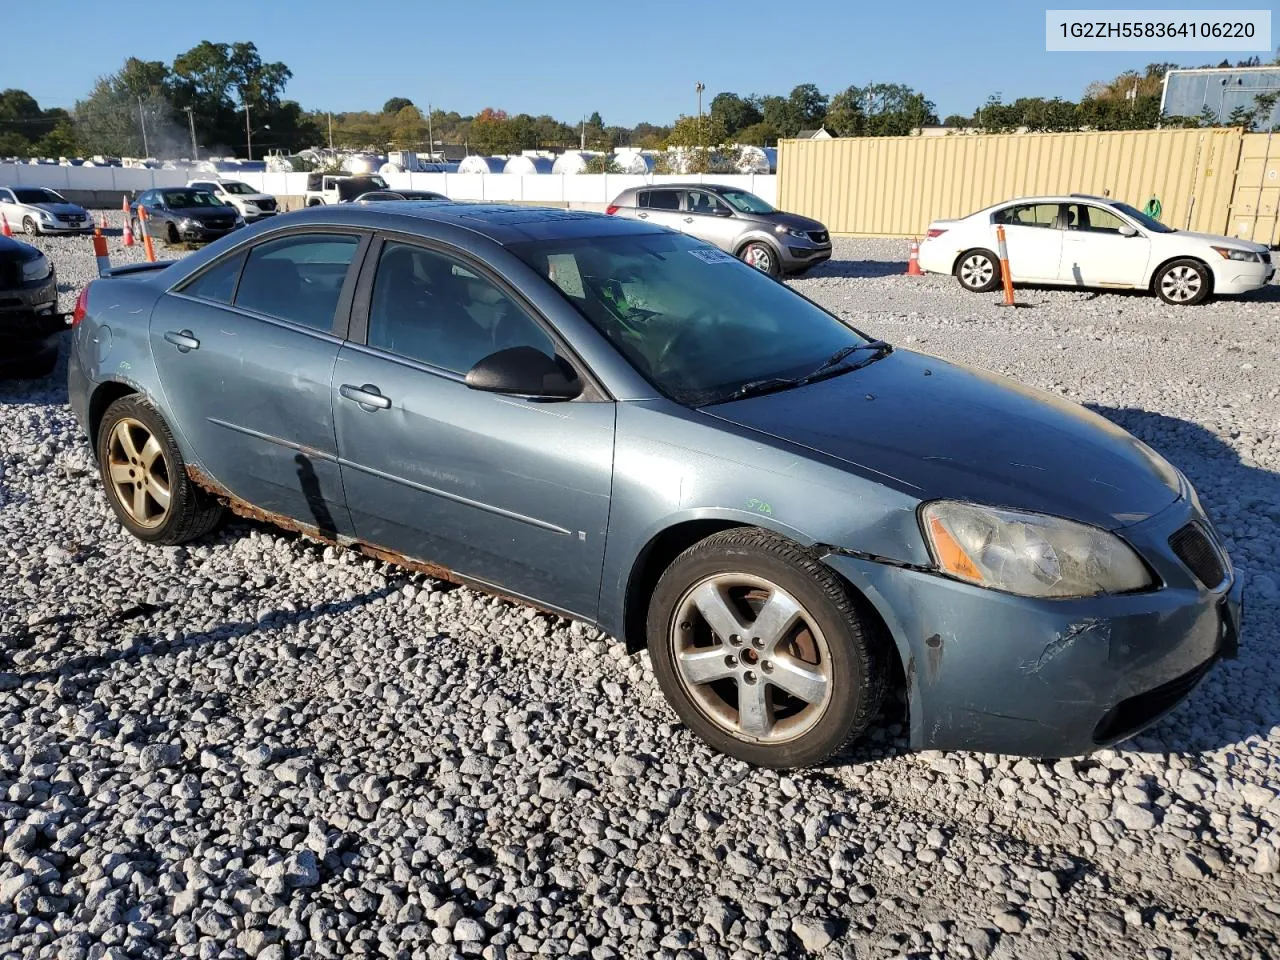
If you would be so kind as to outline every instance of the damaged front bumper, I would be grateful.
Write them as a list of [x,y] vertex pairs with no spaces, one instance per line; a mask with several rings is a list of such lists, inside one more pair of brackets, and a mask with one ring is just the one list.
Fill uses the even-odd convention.
[[1219,658],[1234,657],[1240,634],[1242,599],[1241,580],[1233,574],[1212,590],[1202,585],[1172,551],[1168,538],[1197,515],[1188,500],[1181,500],[1156,516],[1119,532],[1142,554],[1162,582],[1161,588],[1137,593],[1067,600],[1032,599],[989,590],[916,569],[899,567],[841,553],[828,554],[823,560],[863,591],[883,617],[899,649],[905,667],[913,748],[972,750],[1039,757],[1076,756],[1127,738],[1159,719],[1185,698]]

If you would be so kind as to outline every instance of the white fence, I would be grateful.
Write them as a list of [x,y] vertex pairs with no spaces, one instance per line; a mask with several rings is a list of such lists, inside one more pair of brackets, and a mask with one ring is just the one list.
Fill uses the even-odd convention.
[[[742,187],[771,203],[777,202],[776,175],[639,175],[585,174],[577,175],[543,174],[527,175],[505,174],[401,173],[383,177],[392,188],[432,190],[457,200],[539,202],[553,204],[607,204],[625,189],[646,184],[711,182]],[[176,186],[208,175],[179,170],[156,170],[110,167],[67,167],[51,165],[0,164],[0,184],[49,187],[53,189],[132,193],[157,187]],[[306,189],[307,173],[245,172],[232,177],[275,196],[300,196]]]

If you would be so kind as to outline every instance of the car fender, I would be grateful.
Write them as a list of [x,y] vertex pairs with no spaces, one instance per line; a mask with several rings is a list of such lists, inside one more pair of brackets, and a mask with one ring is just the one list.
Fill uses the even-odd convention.
[[735,241],[733,252],[735,256],[740,256],[745,248],[750,244],[756,242],[763,242],[772,249],[780,263],[783,256],[781,245],[775,235],[770,231],[766,231],[758,227],[752,227],[749,231],[739,236]]

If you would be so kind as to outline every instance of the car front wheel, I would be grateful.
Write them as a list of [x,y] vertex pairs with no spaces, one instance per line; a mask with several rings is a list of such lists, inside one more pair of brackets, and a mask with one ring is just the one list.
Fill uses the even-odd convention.
[[646,636],[655,674],[669,702],[685,724],[717,750],[755,765],[784,769],[820,763],[862,734],[877,712],[884,689],[886,669],[884,646],[874,618],[834,572],[789,541],[760,528],[737,528],[711,536],[683,552],[664,573],[651,597]]
[[760,242],[754,242],[746,246],[741,252],[741,259],[749,265],[762,272],[772,277],[778,277],[782,271],[776,254],[767,244]]
[[955,274],[962,287],[973,292],[988,292],[995,289],[1001,282],[999,263],[994,254],[985,250],[971,250],[962,255],[956,265]]
[[38,227],[34,219],[28,216],[23,218],[22,224],[24,232],[30,236],[35,236],[39,232]]
[[104,413],[97,435],[97,455],[101,478],[111,507],[127,530],[142,541],[174,546],[203,536],[216,526],[222,515],[222,506],[188,479],[184,460],[168,426],[155,408],[137,394],[114,401]]
[[1197,305],[1206,300],[1210,292],[1210,280],[1208,270],[1201,262],[1187,257],[1172,262],[1161,268],[1154,279],[1153,286],[1158,297],[1167,304],[1182,306]]

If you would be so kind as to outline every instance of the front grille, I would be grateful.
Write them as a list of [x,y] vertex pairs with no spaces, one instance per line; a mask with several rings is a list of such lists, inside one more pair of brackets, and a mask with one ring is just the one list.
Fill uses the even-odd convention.
[[21,286],[23,282],[21,272],[21,264],[17,262],[0,262],[0,290],[7,289],[12,289]]
[[264,211],[273,211],[276,209],[277,203],[275,199],[264,199],[257,202],[258,207]]
[[1174,552],[1204,586],[1211,589],[1219,586],[1224,580],[1226,573],[1219,551],[1210,537],[1199,523],[1193,521],[1176,531],[1169,539],[1169,543]]
[[232,220],[223,218],[225,219],[210,219],[203,222],[205,228],[217,230],[229,229],[232,224]]
[[1108,712],[1096,727],[1093,736],[1095,743],[1104,744],[1116,742],[1136,733],[1169,711],[1188,695],[1217,661],[1214,657],[1188,672],[1146,692],[1122,701]]
[[816,243],[826,243],[829,239],[829,234],[825,231],[814,231],[808,233],[809,238]]

